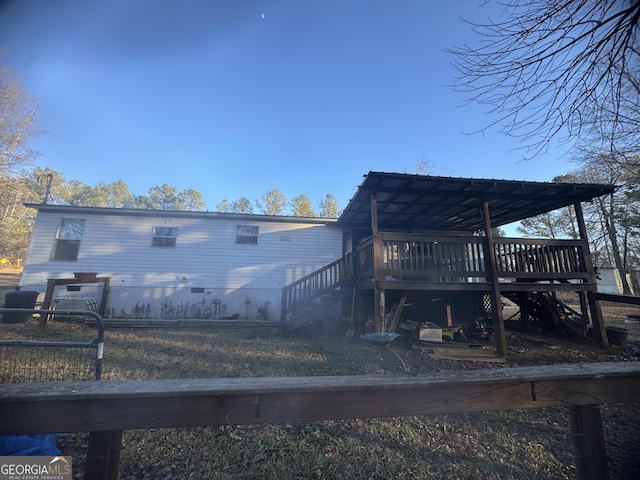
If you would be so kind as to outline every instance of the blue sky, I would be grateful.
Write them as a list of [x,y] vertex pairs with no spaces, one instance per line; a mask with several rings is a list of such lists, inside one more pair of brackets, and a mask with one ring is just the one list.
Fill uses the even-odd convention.
[[456,73],[446,49],[479,41],[462,18],[481,21],[501,15],[499,4],[477,0],[284,0],[280,1],[178,0],[6,0],[0,3],[0,49],[28,92],[40,102],[40,123],[47,133],[32,144],[42,154],[37,163],[88,184],[124,180],[135,194],[145,194],[150,187],[167,183],[181,190],[194,188],[202,193],[210,211],[224,198],[232,201],[242,196],[254,200],[273,188],[290,198],[305,193],[316,206],[326,193],[334,194],[344,208],[367,171],[414,172],[419,162],[426,157],[439,173],[463,177],[545,181],[573,169],[564,149],[552,147],[547,154],[523,162],[519,143],[491,129],[483,134],[469,135],[496,120],[480,106],[465,104],[465,96],[451,88]]

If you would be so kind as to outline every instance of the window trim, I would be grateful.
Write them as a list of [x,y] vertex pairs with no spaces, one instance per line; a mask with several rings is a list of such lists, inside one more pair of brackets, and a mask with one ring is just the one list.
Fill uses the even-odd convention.
[[[82,218],[60,217],[57,226],[52,245],[50,256],[50,261],[62,261],[77,262],[79,255],[80,247],[86,225],[86,219]],[[71,224],[73,222],[77,222],[79,232],[74,232],[72,228],[70,232],[64,227],[67,223]],[[64,253],[71,253],[71,255],[61,256]],[[74,234],[79,233],[79,235]],[[75,238],[77,236],[80,238]]]
[[[177,244],[178,231],[178,227],[160,226],[152,226],[152,236],[151,247],[156,248],[175,248]],[[158,231],[162,229],[168,230],[167,234],[162,235]]]
[[235,243],[238,245],[258,245],[259,229],[259,225],[254,225],[240,224],[236,226],[236,238]]

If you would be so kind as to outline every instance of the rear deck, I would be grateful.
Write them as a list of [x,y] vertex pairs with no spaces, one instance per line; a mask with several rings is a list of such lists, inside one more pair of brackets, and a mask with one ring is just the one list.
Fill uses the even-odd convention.
[[[412,234],[379,232],[382,248],[382,261],[375,262],[373,235],[367,238],[356,247],[357,271],[357,284],[359,289],[407,290],[456,290],[490,292],[492,288],[491,276],[485,257],[486,237],[476,236]],[[548,290],[596,291],[596,284],[589,281],[586,258],[587,246],[584,240],[549,240],[502,238],[494,238],[491,253],[495,258],[495,275],[501,292],[515,291]]]
[[[335,262],[329,272],[335,275],[329,285],[325,281],[327,271],[322,278],[311,275],[296,284],[283,288],[282,323],[286,323],[288,314],[305,299],[321,298],[333,291],[352,291],[350,316],[361,325],[370,319],[374,321],[376,331],[381,332],[389,325],[386,319],[395,306],[409,302],[416,313],[434,315],[436,302],[445,305],[448,325],[453,311],[464,305],[476,304],[493,323],[497,352],[503,356],[507,350],[500,298],[505,294],[524,305],[523,318],[527,318],[527,295],[532,292],[578,291],[584,316],[590,316],[597,343],[606,347],[607,340],[596,292],[596,278],[581,203],[615,191],[614,185],[553,183],[457,178],[377,172],[369,172],[337,222],[343,229],[343,258]],[[572,209],[578,240],[494,238],[494,229],[567,206]],[[471,318],[474,313],[471,306],[461,314]],[[346,275],[351,273],[348,256],[352,257],[353,278]]]

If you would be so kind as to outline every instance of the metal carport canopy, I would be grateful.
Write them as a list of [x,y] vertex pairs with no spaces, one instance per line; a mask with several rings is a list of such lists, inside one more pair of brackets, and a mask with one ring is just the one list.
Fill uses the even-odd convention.
[[376,195],[379,228],[383,230],[415,230],[460,231],[470,232],[483,229],[482,210],[483,201],[488,201],[492,227],[498,227],[611,193],[617,186],[601,184],[561,183],[462,178],[379,172],[369,172],[338,220],[338,224],[354,228],[371,228],[371,196]]

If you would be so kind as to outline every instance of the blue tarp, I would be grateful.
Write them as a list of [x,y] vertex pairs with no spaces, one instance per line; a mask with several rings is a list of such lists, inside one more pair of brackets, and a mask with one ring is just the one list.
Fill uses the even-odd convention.
[[56,446],[56,438],[55,434],[40,434],[36,435],[0,436],[0,456],[59,456],[61,453]]

